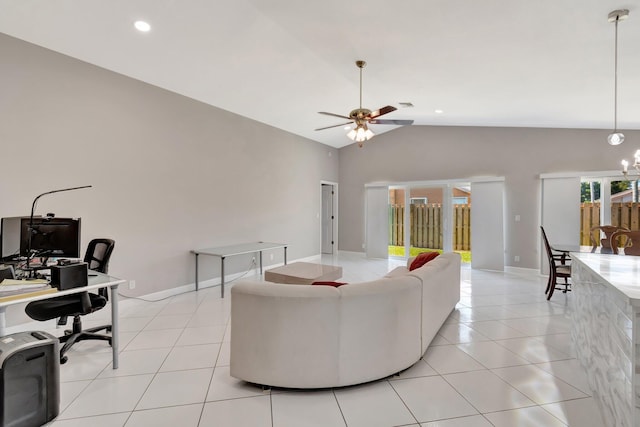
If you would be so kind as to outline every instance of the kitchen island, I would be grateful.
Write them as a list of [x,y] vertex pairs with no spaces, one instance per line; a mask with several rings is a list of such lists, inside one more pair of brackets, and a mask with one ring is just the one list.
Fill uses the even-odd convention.
[[572,297],[573,303],[571,337],[579,360],[586,371],[589,384],[595,398],[600,405],[600,409],[607,426],[624,427],[633,427],[640,426],[640,257],[587,253],[571,253],[572,263]]

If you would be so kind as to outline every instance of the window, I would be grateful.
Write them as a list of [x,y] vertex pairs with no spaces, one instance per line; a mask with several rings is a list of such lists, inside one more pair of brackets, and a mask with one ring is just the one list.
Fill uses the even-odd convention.
[[426,197],[413,197],[410,199],[410,203],[413,204],[427,204],[428,202],[428,198]]
[[464,197],[458,196],[460,197],[454,197],[452,198],[454,206],[455,205],[464,205],[468,204],[468,197]]

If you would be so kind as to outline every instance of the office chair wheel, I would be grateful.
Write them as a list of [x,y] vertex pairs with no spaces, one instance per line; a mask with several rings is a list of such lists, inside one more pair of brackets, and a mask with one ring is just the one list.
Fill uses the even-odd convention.
[[62,356],[60,359],[60,364],[64,364],[68,361],[68,357],[66,356]]

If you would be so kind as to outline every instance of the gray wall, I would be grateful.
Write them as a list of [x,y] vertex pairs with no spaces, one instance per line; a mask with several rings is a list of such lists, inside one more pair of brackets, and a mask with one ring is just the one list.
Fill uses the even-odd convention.
[[[506,191],[505,245],[507,265],[526,268],[538,268],[538,256],[540,173],[579,171],[619,170],[622,157],[632,161],[633,154],[640,146],[640,131],[626,132],[626,143],[613,148],[606,143],[607,130],[581,130],[563,129],[411,126],[398,129],[375,137],[362,148],[352,145],[340,149],[340,189],[339,246],[341,250],[361,251],[364,240],[364,185],[376,181],[396,182],[463,178],[475,176],[504,176]],[[520,263],[513,262],[515,254],[520,256]],[[516,214],[521,216],[521,222],[513,221]]]
[[[92,189],[46,196],[39,200],[37,214],[52,212],[59,216],[83,217],[83,249],[92,237],[111,237],[117,241],[109,273],[138,282],[135,290],[123,289],[123,293],[134,295],[147,294],[194,282],[194,261],[189,249],[261,240],[290,243],[290,260],[320,253],[320,228],[321,180],[338,181],[338,150],[47,50],[0,34],[0,163],[0,216],[28,215],[33,197],[48,190],[90,184]],[[204,259],[203,279],[219,275],[218,261]],[[251,262],[249,257],[230,260],[230,273],[246,270]],[[282,261],[281,250],[275,252],[274,263]]]

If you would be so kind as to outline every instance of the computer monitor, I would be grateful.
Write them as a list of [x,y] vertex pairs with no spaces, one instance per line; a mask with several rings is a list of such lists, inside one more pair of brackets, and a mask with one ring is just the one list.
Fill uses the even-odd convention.
[[29,256],[29,234],[31,231],[31,241],[30,250],[37,256],[72,258],[80,258],[81,228],[81,218],[52,218],[48,217],[34,218],[31,230],[29,230],[30,217],[21,218],[21,231],[20,254],[23,256]]
[[[21,222],[23,217],[5,217],[0,220],[0,260],[10,260],[19,256],[20,255],[21,233]],[[35,218],[40,218],[40,216],[36,216]]]

